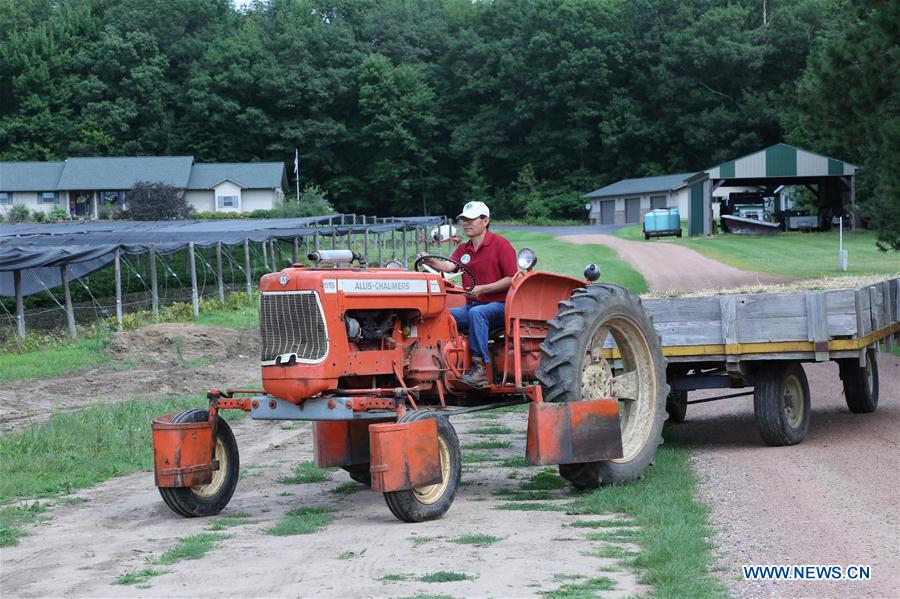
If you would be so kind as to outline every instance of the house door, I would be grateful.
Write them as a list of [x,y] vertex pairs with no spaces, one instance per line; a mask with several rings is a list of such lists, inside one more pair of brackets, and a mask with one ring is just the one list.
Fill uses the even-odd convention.
[[70,193],[70,214],[79,217],[89,217],[91,214],[91,198],[90,194],[84,193],[76,195]]
[[636,223],[640,222],[640,198],[629,198],[625,200],[626,223]]

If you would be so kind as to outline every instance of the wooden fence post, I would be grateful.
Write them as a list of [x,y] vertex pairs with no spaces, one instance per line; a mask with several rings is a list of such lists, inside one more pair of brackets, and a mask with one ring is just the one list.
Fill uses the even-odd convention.
[[248,295],[248,301],[252,294],[252,269],[250,251],[250,244],[249,239],[245,239],[244,242],[245,275],[246,281],[246,291]]
[[149,253],[150,251],[150,267],[151,289],[151,298],[152,312],[155,320],[159,321],[159,307],[158,284],[157,264],[155,244],[150,244]]
[[15,270],[13,273],[15,292],[16,306],[16,313],[17,333],[20,338],[25,338],[26,332],[24,314],[24,310],[23,293],[21,281],[21,270]]
[[115,252],[114,268],[115,272],[115,291],[116,311],[117,331],[123,331],[123,313],[122,296],[121,273],[121,260],[120,255],[121,251],[118,247]]
[[68,279],[67,278],[67,265],[60,265],[60,272],[64,294],[64,298],[67,316],[68,325],[70,337],[73,339],[77,338],[76,326]]
[[222,242],[217,240],[216,249],[216,258],[217,278],[219,299],[224,305],[225,301],[225,297],[223,275],[222,252]]
[[197,281],[194,244],[193,242],[189,242],[188,248],[189,260],[189,266],[191,279],[192,295],[192,301],[193,315],[195,319],[199,317],[199,301],[197,285]]

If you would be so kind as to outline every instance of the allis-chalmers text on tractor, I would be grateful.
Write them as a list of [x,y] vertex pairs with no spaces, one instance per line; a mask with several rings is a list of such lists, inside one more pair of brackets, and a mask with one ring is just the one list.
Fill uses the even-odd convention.
[[461,476],[461,448],[450,417],[464,413],[529,403],[526,458],[534,465],[558,464],[561,475],[581,489],[639,478],[660,444],[667,396],[665,364],[653,325],[637,297],[621,286],[595,283],[600,270],[591,264],[585,272],[588,281],[532,270],[537,256],[526,248],[517,255],[520,268],[507,295],[504,328],[491,332],[488,386],[476,389],[458,381],[469,366],[468,338],[459,330],[449,310],[466,302],[466,288],[451,279],[467,270],[464,264],[450,278],[430,270],[420,257],[411,272],[403,268],[368,268],[361,255],[345,250],[315,251],[308,256],[314,267],[300,265],[263,276],[260,282],[261,369],[264,390],[213,390],[208,393],[209,407],[163,416],[153,421],[155,481],[167,506],[187,517],[217,514],[229,503],[238,481],[239,460],[235,437],[218,412],[237,408],[260,420],[312,420],[316,466],[345,468],[351,478],[383,494],[392,513],[402,521],[418,522],[442,517],[452,504]]

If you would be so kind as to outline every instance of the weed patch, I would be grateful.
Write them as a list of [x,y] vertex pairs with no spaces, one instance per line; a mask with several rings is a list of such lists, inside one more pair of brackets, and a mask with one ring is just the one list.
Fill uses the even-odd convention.
[[469,431],[470,434],[483,435],[489,435],[512,434],[516,431],[504,425],[489,425]]
[[275,536],[284,536],[306,534],[312,534],[326,527],[334,518],[333,509],[326,507],[298,507],[286,512],[283,518],[271,528],[265,530],[266,533]]
[[639,531],[626,529],[616,529],[614,530],[590,533],[585,537],[590,541],[601,541],[611,543],[637,543]]
[[612,590],[615,586],[615,582],[611,579],[607,577],[599,577],[590,579],[584,582],[566,584],[555,590],[543,593],[543,596],[549,599],[571,599],[587,597],[594,597],[598,591],[603,591]]
[[19,537],[29,534],[22,527],[26,525],[39,523],[48,519],[43,514],[50,509],[45,505],[38,502],[34,502],[29,504],[20,506],[11,506],[0,508],[0,547],[7,547],[17,545]]
[[452,582],[459,581],[474,580],[474,577],[461,573],[449,571],[439,571],[419,577],[420,582],[433,583]]
[[495,495],[510,501],[542,501],[556,499],[560,498],[548,491],[524,491],[506,488],[495,491]]
[[168,573],[168,570],[161,570],[150,568],[146,568],[139,571],[124,574],[115,580],[115,584],[122,585],[134,585],[147,582],[150,578]]
[[345,482],[338,485],[338,486],[331,490],[331,492],[338,495],[345,496],[354,493],[362,487],[358,483],[352,482]]
[[462,449],[473,450],[503,449],[509,448],[511,444],[509,441],[490,440],[488,441],[477,442],[464,445]]
[[488,462],[496,461],[500,459],[499,456],[483,453],[464,453],[462,456],[462,464],[470,464]]
[[330,474],[328,470],[318,468],[310,461],[298,463],[294,468],[294,474],[280,477],[276,481],[283,484],[303,484],[323,482],[329,480]]
[[546,468],[536,474],[530,479],[520,484],[519,487],[524,490],[551,490],[560,489],[568,487],[568,482],[560,476],[554,468]]
[[531,465],[524,456],[509,456],[502,459],[501,466],[509,468],[513,468],[530,467]]
[[237,512],[237,513],[226,516],[216,518],[207,529],[209,531],[219,531],[234,527],[252,523],[253,522],[250,518],[250,514],[245,512]]
[[452,540],[452,542],[459,544],[465,544],[474,545],[480,547],[486,547],[501,540],[501,538],[492,535],[478,534],[472,534],[470,535],[463,535]]
[[410,539],[413,543],[414,546],[418,546],[431,541],[436,540],[437,537],[417,536],[411,536]]
[[387,574],[377,579],[382,582],[394,582],[407,581],[413,578],[413,575],[409,574],[393,573],[395,574]]
[[608,520],[580,520],[570,523],[569,526],[579,528],[616,528],[628,526],[636,526],[635,520],[615,519],[610,519]]
[[177,545],[164,553],[157,559],[148,561],[157,564],[169,565],[184,560],[200,559],[214,547],[216,542],[230,538],[230,535],[206,533],[193,535],[180,539]]
[[566,511],[566,506],[557,505],[537,502],[514,502],[516,501],[499,504],[495,509],[517,511]]

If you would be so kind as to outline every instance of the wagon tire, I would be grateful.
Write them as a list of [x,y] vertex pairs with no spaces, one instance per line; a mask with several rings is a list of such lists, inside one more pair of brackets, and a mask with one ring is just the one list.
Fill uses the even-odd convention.
[[760,369],[756,377],[754,391],[754,409],[757,426],[765,442],[771,446],[783,446],[792,445],[802,442],[807,433],[810,416],[810,394],[807,378],[801,364],[796,362],[771,361],[760,365]]
[[845,359],[838,360],[840,378],[842,379],[846,403],[850,411],[857,414],[874,412],[877,408],[879,396],[879,381],[877,359],[877,354],[874,349],[869,348],[866,353],[866,367],[860,367],[857,358]]
[[440,458],[443,480],[439,483],[408,490],[394,491],[384,493],[385,500],[390,510],[395,517],[404,522],[423,522],[441,518],[450,508],[454,500],[461,478],[461,452],[459,440],[454,428],[447,418],[427,410],[410,411],[400,418],[397,422],[409,422],[432,418],[436,418]]
[[669,416],[668,421],[675,424],[680,424],[686,421],[687,399],[687,391],[679,390],[681,391],[670,391],[666,403],[666,410]]
[[[239,455],[236,442],[231,427],[219,416],[217,426],[215,459],[219,461],[219,469],[213,472],[213,479],[209,484],[196,487],[160,487],[159,492],[167,506],[175,512],[186,517],[208,516],[217,514],[228,504],[234,492],[239,476]],[[174,424],[183,423],[206,422],[209,418],[208,410],[194,409],[178,413],[170,420]]]
[[[602,344],[603,340],[595,339],[604,328],[609,331],[622,355],[624,374],[634,373],[637,382],[638,398],[620,399],[620,421],[624,454],[622,458],[579,464],[563,464],[559,466],[560,475],[579,489],[595,488],[600,484],[617,484],[640,478],[648,465],[652,463],[657,448],[662,442],[662,428],[666,417],[665,404],[668,391],[665,360],[651,318],[643,308],[640,299],[622,286],[607,284],[592,284],[573,291],[569,300],[560,302],[557,316],[548,322],[549,332],[541,347],[542,355],[537,377],[543,388],[544,399],[548,402],[574,402],[599,398],[591,396],[584,397],[582,392],[597,393],[596,388],[584,382],[586,367],[596,366],[593,343]],[[571,384],[579,380],[583,384]]]
[[371,487],[372,482],[370,468],[370,463],[365,463],[363,464],[358,464],[343,466],[342,467],[349,475],[352,480],[361,484]]

